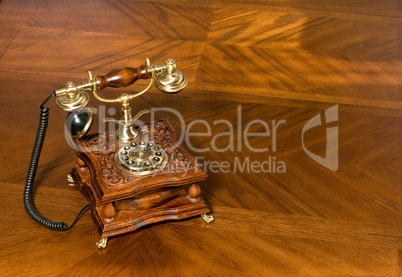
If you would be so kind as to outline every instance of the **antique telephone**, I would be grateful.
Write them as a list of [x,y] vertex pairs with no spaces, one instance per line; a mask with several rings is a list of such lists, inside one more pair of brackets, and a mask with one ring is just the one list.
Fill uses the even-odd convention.
[[[151,64],[147,58],[145,64],[137,68],[126,67],[113,70],[106,75],[93,77],[89,71],[89,78],[77,85],[69,81],[64,88],[55,90],[41,105],[40,121],[28,171],[24,193],[24,204],[29,215],[37,222],[50,230],[65,231],[73,227],[85,210],[90,206],[92,218],[101,236],[101,240],[96,244],[100,248],[105,248],[109,237],[132,231],[145,225],[166,220],[182,219],[199,215],[209,224],[215,219],[206,213],[210,211],[201,196],[201,191],[198,182],[207,178],[195,161],[178,143],[175,130],[169,120],[164,119],[138,126],[134,124],[138,118],[150,110],[139,111],[134,117],[129,105],[130,101],[148,91],[154,82],[158,89],[165,93],[177,93],[187,86],[187,79],[181,71],[177,69],[174,59],[168,59],[164,65]],[[48,121],[49,108],[44,106],[49,99],[55,95],[58,107],[69,113],[66,120],[66,127],[71,135],[71,142],[77,154],[77,164],[68,175],[68,182],[73,183],[89,202],[80,212],[72,224],[67,227],[64,222],[54,222],[41,215],[34,206],[32,191],[40,154],[43,144]],[[88,92],[92,92],[97,99],[107,103],[118,102],[122,104],[121,119],[105,118],[104,122],[113,121],[120,125],[116,132],[107,132],[103,134],[86,135],[92,124],[92,112],[85,107],[90,99]],[[150,79],[148,86],[143,90],[134,94],[123,94],[115,99],[107,99],[98,95],[98,91],[108,87],[124,87],[130,85],[139,79]]]

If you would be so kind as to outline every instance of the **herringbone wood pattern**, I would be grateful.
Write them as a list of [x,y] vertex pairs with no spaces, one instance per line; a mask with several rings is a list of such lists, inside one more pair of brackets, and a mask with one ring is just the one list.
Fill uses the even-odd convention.
[[[0,112],[2,152],[0,198],[1,218],[0,275],[5,276],[193,276],[399,276],[402,264],[401,179],[401,153],[402,107],[401,102],[402,6],[399,0],[373,1],[260,0],[254,1],[202,1],[194,0],[144,1],[112,0],[64,1],[2,0],[0,4]],[[206,152],[191,151],[208,172],[209,178],[201,184],[203,196],[217,220],[211,226],[205,225],[199,217],[180,221],[160,223],[111,239],[106,250],[95,249],[95,242],[99,238],[88,212],[72,230],[61,233],[48,231],[31,220],[24,209],[22,198],[26,172],[38,123],[39,105],[52,91],[70,80],[78,82],[86,78],[86,70],[101,75],[121,66],[139,67],[147,56],[153,62],[163,63],[168,57],[174,58],[189,80],[188,88],[176,95],[163,95],[155,88],[132,103],[133,110],[156,107],[169,107],[181,113],[187,125],[202,118],[212,126],[210,135],[191,138],[183,147],[207,148]],[[40,212],[51,219],[70,223],[86,201],[74,188],[67,185],[66,175],[75,163],[75,155],[65,142],[63,131],[64,113],[51,101],[50,122],[37,177],[36,204]],[[309,120],[321,112],[321,120],[325,123],[324,110],[338,104],[338,121],[312,128],[303,135],[306,148],[323,158],[326,153],[326,127],[339,127],[339,169],[333,171],[317,163],[302,148],[302,130]],[[261,124],[248,125],[252,120],[262,120],[272,126],[272,121],[287,120],[277,128],[276,144],[271,136],[248,138],[252,148],[270,148],[258,154],[245,145],[244,132],[267,132]],[[257,173],[238,169],[247,160],[260,165],[270,157],[286,164],[286,172]],[[108,90],[105,94],[116,95],[141,88],[145,85],[140,82],[127,89]],[[230,164],[228,172],[217,171],[213,164]],[[194,124],[190,131],[207,133],[205,126]],[[177,127],[181,125],[177,117],[161,112],[158,117],[170,116]],[[223,132],[229,132],[227,121],[233,124],[233,141]],[[213,152],[212,145],[222,149],[234,145],[229,151]],[[90,105],[97,107],[100,103],[92,98]]]

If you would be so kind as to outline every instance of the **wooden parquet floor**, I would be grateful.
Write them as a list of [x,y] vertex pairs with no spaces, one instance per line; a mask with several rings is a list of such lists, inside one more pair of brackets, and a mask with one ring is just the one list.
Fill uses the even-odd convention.
[[[1,152],[0,207],[1,213],[0,276],[402,276],[402,222],[401,218],[402,176],[402,92],[402,2],[397,0],[372,1],[362,0],[279,0],[221,0],[215,1],[183,0],[146,1],[110,0],[65,1],[1,0],[0,5],[0,133]],[[210,177],[199,185],[216,221],[207,226],[200,217],[154,224],[130,233],[111,238],[105,251],[97,249],[94,243],[100,239],[88,211],[69,232],[52,232],[38,225],[26,213],[22,199],[27,169],[37,127],[40,103],[55,89],[60,88],[69,80],[79,82],[87,78],[87,70],[99,76],[121,66],[139,67],[147,57],[153,62],[162,63],[171,56],[189,79],[188,88],[175,95],[162,94],[156,88],[131,103],[134,110],[163,107],[174,109],[182,115],[186,127],[181,133],[203,133],[203,136],[192,136],[182,144],[196,157]],[[39,211],[50,219],[70,223],[87,200],[66,182],[66,175],[75,164],[75,155],[64,139],[65,114],[51,101],[50,121],[36,181],[35,202]],[[146,82],[140,81],[129,88],[109,90],[102,93],[116,96],[142,88]],[[170,117],[176,126],[180,126],[180,118],[165,111],[156,116]],[[92,97],[90,105],[97,108],[101,103]],[[110,104],[105,109],[119,109],[119,105]],[[203,119],[211,129],[201,123]]]

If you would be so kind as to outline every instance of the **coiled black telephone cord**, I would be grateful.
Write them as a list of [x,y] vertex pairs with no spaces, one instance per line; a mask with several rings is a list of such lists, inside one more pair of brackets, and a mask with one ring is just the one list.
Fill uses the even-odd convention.
[[41,151],[44,141],[47,127],[48,123],[49,113],[49,108],[44,106],[47,101],[52,97],[56,95],[53,92],[40,106],[41,111],[40,118],[40,122],[38,128],[34,146],[29,166],[24,192],[24,204],[27,211],[30,216],[37,222],[43,226],[51,230],[56,231],[66,231],[72,228],[76,223],[89,206],[89,204],[85,205],[81,210],[71,225],[67,227],[64,222],[54,222],[41,215],[36,209],[33,202],[33,189],[34,181],[39,161]]

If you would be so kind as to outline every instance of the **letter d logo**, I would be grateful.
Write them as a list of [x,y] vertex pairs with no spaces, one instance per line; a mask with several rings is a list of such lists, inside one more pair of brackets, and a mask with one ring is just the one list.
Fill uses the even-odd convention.
[[[306,148],[304,144],[304,133],[308,130],[314,127],[322,125],[320,114],[317,114],[304,125],[302,132],[302,146],[306,154],[315,161],[320,164],[334,171],[338,170],[338,127],[328,127],[326,130],[326,155],[324,158],[317,155],[313,153]],[[338,121],[338,104],[325,110],[325,123],[328,123]]]

